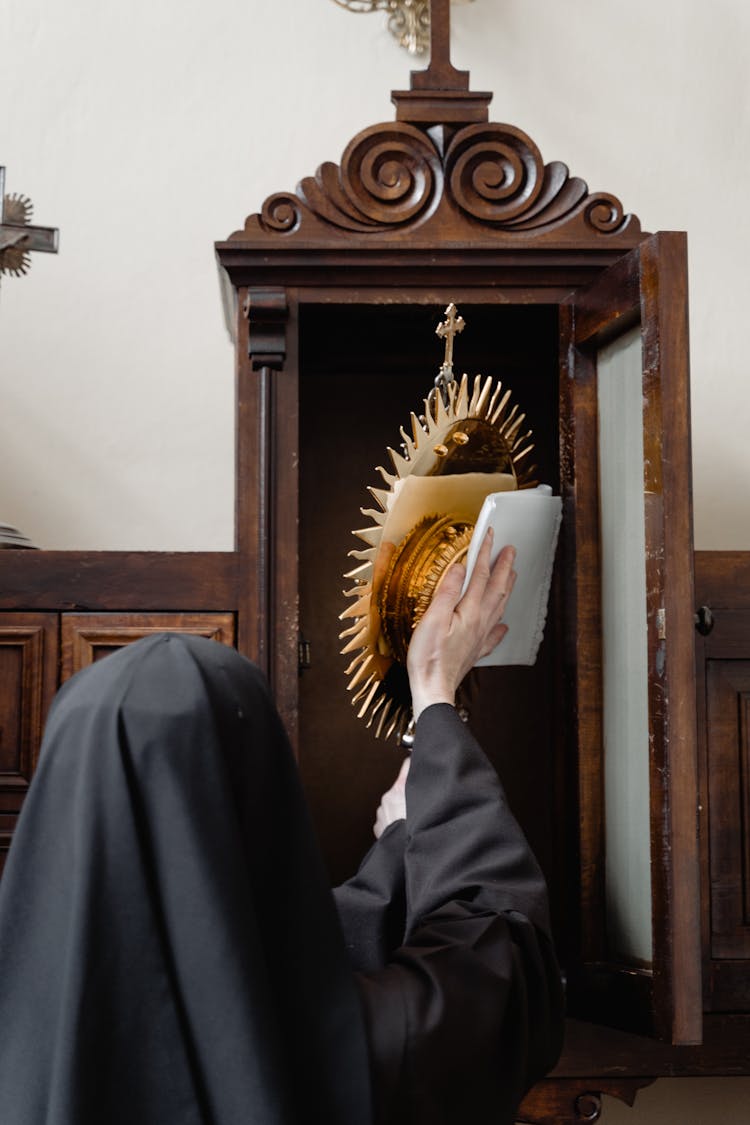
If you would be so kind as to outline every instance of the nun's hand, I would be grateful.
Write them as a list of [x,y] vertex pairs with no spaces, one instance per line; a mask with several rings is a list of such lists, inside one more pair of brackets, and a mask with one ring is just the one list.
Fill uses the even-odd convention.
[[388,826],[398,820],[406,818],[405,786],[411,759],[407,757],[402,764],[400,771],[393,785],[382,797],[376,814],[376,818],[373,830],[375,837],[379,838]]
[[492,536],[489,530],[481,547],[467,590],[461,595],[466,569],[458,563],[449,569],[412,636],[408,651],[407,662],[415,721],[426,707],[434,703],[454,703],[458,686],[480,657],[488,654],[502,639],[508,630],[501,620],[516,578],[513,568],[515,549],[507,545],[499,554],[494,565],[490,566]]

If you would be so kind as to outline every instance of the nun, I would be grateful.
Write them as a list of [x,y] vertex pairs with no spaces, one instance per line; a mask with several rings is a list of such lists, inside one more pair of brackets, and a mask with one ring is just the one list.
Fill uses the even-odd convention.
[[130,645],[75,676],[58,694],[49,717],[39,766],[23,809],[0,887],[0,1116],[4,1125],[453,1125],[510,1125],[523,1093],[555,1064],[561,1045],[562,1003],[542,874],[507,805],[500,780],[452,705],[466,671],[503,636],[502,614],[514,580],[512,549],[506,547],[490,570],[488,541],[463,597],[461,567],[450,570],[410,642],[408,667],[417,727],[411,758],[378,809],[377,840],[351,881],[330,892],[287,739],[260,671],[234,650],[198,637],[160,634]]

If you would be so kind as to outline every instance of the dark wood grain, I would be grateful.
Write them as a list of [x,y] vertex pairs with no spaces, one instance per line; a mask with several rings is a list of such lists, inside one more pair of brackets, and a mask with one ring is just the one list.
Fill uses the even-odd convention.
[[[696,551],[695,556],[695,585],[696,605],[708,604],[717,615],[717,620],[721,620],[722,615],[718,611],[726,608],[730,611],[730,615],[739,611],[750,610],[750,551]],[[713,642],[709,636],[705,642],[709,650]]]
[[374,251],[357,243],[343,251],[314,244],[292,248],[282,243],[271,255],[262,246],[239,249],[235,242],[219,244],[221,264],[235,286],[262,285],[291,287],[333,293],[341,304],[357,300],[356,291],[376,288],[403,299],[407,290],[415,302],[427,300],[446,306],[445,296],[430,296],[452,279],[450,296],[479,287],[487,292],[483,300],[510,300],[520,303],[563,299],[574,287],[587,284],[622,255],[622,249],[603,246],[546,251],[531,245],[525,254],[515,241],[504,250],[459,242],[453,247],[427,239],[419,248],[397,241],[393,248]]
[[710,851],[711,959],[745,959],[745,973],[750,965],[750,871],[747,864],[750,853],[750,698],[750,638],[748,638],[748,660],[709,660],[707,670],[708,779]]
[[109,552],[5,550],[0,553],[0,609],[101,610],[169,610],[233,609],[235,602],[235,589],[237,581],[237,556],[232,552]]
[[696,552],[696,605],[710,606],[714,626],[708,635],[696,635],[696,665],[701,786],[702,866],[704,974],[704,1004],[711,1012],[750,1010],[750,788],[750,552],[715,552]]
[[[584,290],[575,292],[565,303],[567,320],[561,317],[563,377],[563,489],[568,527],[565,543],[570,614],[568,625],[568,677],[577,693],[576,713],[579,787],[582,969],[580,1001],[603,1019],[608,1006],[628,1025],[644,1003],[652,1010],[653,1025],[659,1036],[685,1043],[700,1041],[701,1015],[699,877],[700,870],[696,824],[698,794],[693,647],[693,595],[685,243],[682,235],[662,234],[649,238]],[[650,976],[623,965],[606,948],[603,929],[605,856],[602,733],[602,678],[598,525],[596,362],[598,349],[634,325],[640,325],[643,351],[643,413],[646,604],[648,626],[651,864],[654,953]]]
[[58,661],[58,621],[56,613],[0,613],[0,873],[3,868],[20,810],[38,760],[45,720],[57,687]]
[[524,1099],[517,1113],[517,1121],[526,1125],[582,1125],[582,1123],[598,1121],[602,1114],[602,1094],[618,1098],[629,1106],[633,1106],[639,1090],[651,1083],[654,1079],[643,1078],[601,1079],[593,1084],[585,1080],[547,1080],[534,1087]]
[[631,1076],[700,1077],[740,1076],[750,1074],[750,1014],[707,1014],[703,1020],[703,1044],[688,1046],[677,1046],[646,1036],[633,1034],[604,1025],[569,1019],[566,1023],[566,1034],[562,1057],[552,1074],[553,1078],[581,1076],[591,1079],[607,1075],[618,1078]]
[[[661,847],[653,867],[655,902],[663,900],[668,909],[656,909],[655,924],[659,954],[655,959],[655,988],[671,1012],[669,1026],[661,1025],[662,1034],[684,1043],[701,1041],[699,866],[697,823],[698,781],[695,699],[693,606],[694,600],[687,289],[686,235],[662,232],[644,243],[640,250],[644,359],[644,487],[646,496],[648,605],[650,616],[650,711],[662,741],[652,744],[652,823],[662,823]],[[660,609],[665,615],[664,635],[652,625]]]
[[578,311],[571,296],[560,308],[560,417],[561,493],[563,500],[562,558],[565,595],[564,652],[564,678],[571,703],[567,728],[567,755],[570,800],[567,807],[570,827],[568,845],[577,875],[575,886],[579,907],[575,921],[577,943],[576,958],[585,961],[601,961],[604,950],[604,890],[602,720],[602,667],[599,524],[596,367],[592,356],[575,348],[574,335]]
[[299,736],[298,690],[299,674],[299,593],[300,585],[298,539],[300,481],[300,415],[298,377],[299,369],[299,307],[295,294],[290,291],[286,363],[274,376],[273,437],[274,444],[271,503],[271,561],[273,618],[270,624],[272,643],[270,674],[276,702],[294,749],[298,752]]
[[30,613],[1,613],[0,618],[0,811],[7,814],[18,812],[36,766],[45,719],[57,686],[58,642],[58,622],[56,614]]
[[199,613],[92,613],[84,614],[64,613],[61,619],[61,650],[60,683],[65,681],[79,671],[125,645],[159,632],[184,633],[201,636],[232,646],[235,642],[235,620],[233,614]]

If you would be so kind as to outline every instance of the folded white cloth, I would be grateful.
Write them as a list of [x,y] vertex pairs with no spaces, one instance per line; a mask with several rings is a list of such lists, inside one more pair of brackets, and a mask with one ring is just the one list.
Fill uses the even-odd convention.
[[515,567],[518,578],[502,620],[508,625],[508,633],[500,644],[489,654],[478,661],[478,666],[497,665],[531,665],[535,662],[544,631],[556,547],[562,515],[560,497],[553,496],[550,486],[540,485],[533,489],[492,493],[486,498],[480,512],[466,559],[468,584],[480,547],[489,526],[494,530],[493,560],[505,545],[513,545],[517,552]]

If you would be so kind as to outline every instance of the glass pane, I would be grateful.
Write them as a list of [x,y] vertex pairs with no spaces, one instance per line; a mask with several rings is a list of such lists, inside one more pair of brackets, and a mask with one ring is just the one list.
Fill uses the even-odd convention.
[[650,967],[653,955],[650,863],[649,748],[645,527],[643,472],[642,354],[640,329],[636,327],[598,351],[598,380],[600,507],[602,582],[605,829],[606,929],[610,957]]

